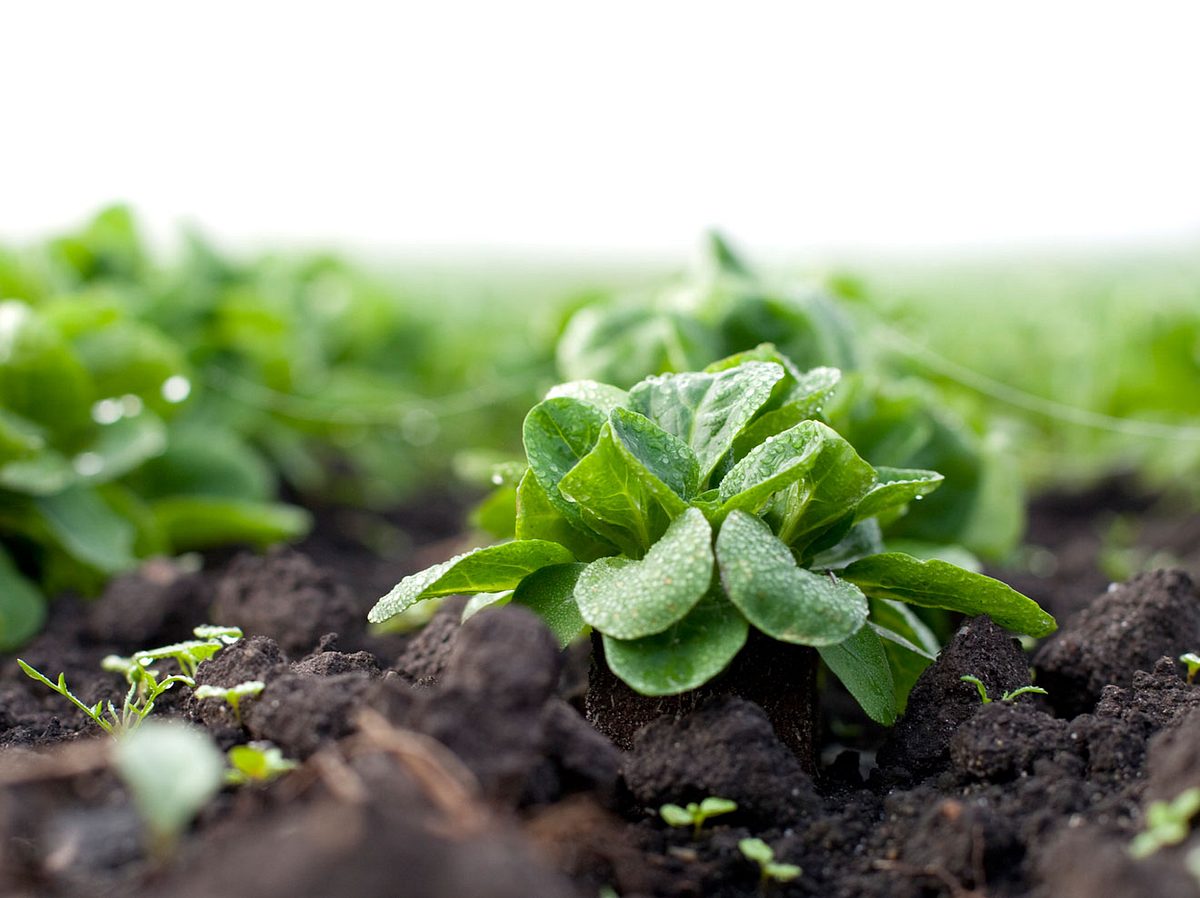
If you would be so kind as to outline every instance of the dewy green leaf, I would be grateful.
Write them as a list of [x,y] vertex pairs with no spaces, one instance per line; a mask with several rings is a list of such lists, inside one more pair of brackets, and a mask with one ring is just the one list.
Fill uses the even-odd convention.
[[639,557],[664,533],[671,520],[682,514],[687,506],[679,491],[695,490],[696,460],[686,445],[641,415],[617,408],[602,430],[596,446],[558,484],[563,496],[577,504],[587,527],[615,545],[628,556]]
[[864,626],[856,633],[839,644],[818,648],[822,659],[836,677],[842,682],[871,718],[877,722],[889,726],[894,723],[898,713],[893,678],[882,640],[871,626]]
[[736,437],[768,400],[775,385],[786,374],[780,365],[764,362],[747,362],[736,367],[713,373],[687,373],[651,377],[634,386],[629,393],[629,405],[687,443],[693,449],[700,463],[700,483],[704,484],[732,445]]
[[13,651],[39,631],[46,617],[46,602],[37,588],[20,574],[4,549],[0,546],[0,651]]
[[686,501],[698,492],[700,480],[698,459],[687,444],[642,414],[621,407],[610,414],[610,423],[614,435],[627,453],[634,458],[659,481],[667,485],[677,497]]
[[620,640],[604,634],[603,642],[606,661],[615,675],[642,695],[673,695],[693,689],[707,682],[726,668],[745,644],[749,627],[746,621],[718,590],[714,588],[682,620],[660,633],[635,640]]
[[564,397],[578,400],[594,406],[607,416],[613,409],[624,406],[628,399],[628,392],[612,385],[590,380],[577,380],[555,385],[546,395],[546,400]]
[[575,586],[580,575],[587,566],[580,563],[549,566],[534,572],[521,581],[513,595],[513,603],[527,607],[539,615],[564,648],[581,633],[585,625],[574,596]]
[[522,478],[517,490],[515,535],[518,540],[540,539],[558,543],[569,549],[576,558],[586,562],[618,551],[613,545],[601,539],[585,527],[573,525],[551,502],[547,494],[532,471],[527,471]]
[[760,519],[741,511],[735,511],[725,521],[716,541],[716,554],[722,584],[730,600],[754,626],[778,640],[801,645],[822,646],[840,643],[861,628],[867,616],[867,600],[858,588],[831,575],[820,574],[798,567],[792,553]]
[[846,440],[824,424],[812,422],[821,436],[819,448],[802,481],[792,484],[787,491],[778,495],[765,517],[780,538],[800,554],[812,553],[836,544],[849,530],[853,522],[853,510],[875,481],[874,469],[860,457]]
[[114,572],[130,568],[135,562],[132,551],[135,530],[129,522],[115,513],[92,489],[82,486],[74,486],[58,494],[39,498],[34,502],[43,521],[54,537],[72,557],[102,571]]
[[568,472],[595,447],[607,419],[606,414],[592,404],[565,396],[545,400],[534,407],[526,417],[523,427],[523,441],[530,468],[553,506],[570,521],[581,523],[579,509],[560,494],[559,483]]
[[1001,582],[938,560],[923,561],[898,553],[885,553],[857,561],[842,571],[842,577],[858,585],[869,597],[893,599],[920,606],[946,609],[969,615],[988,614],[998,625],[1036,637],[1046,636],[1057,628],[1055,620],[1030,599]]
[[721,481],[718,495],[723,504],[723,513],[727,514],[736,509],[757,513],[772,496],[804,477],[815,462],[825,436],[825,429],[816,421],[805,421],[780,434],[771,437],[744,457]]
[[860,521],[900,507],[929,494],[939,487],[945,479],[942,475],[933,471],[884,467],[875,467],[877,481],[863,498],[855,512],[855,518]]
[[819,417],[826,399],[841,380],[841,372],[838,368],[820,367],[794,375],[794,381],[778,408],[772,408],[759,416],[734,440],[733,457],[740,459],[770,436],[783,432],[803,421]]
[[371,623],[380,623],[405,610],[412,605],[425,599],[446,595],[500,592],[514,588],[529,574],[545,566],[574,562],[571,553],[561,545],[541,540],[520,540],[473,550],[405,578],[375,604],[368,617]]
[[689,509],[674,522],[640,562],[622,557],[597,559],[579,575],[574,594],[583,619],[602,633],[623,640],[635,639],[661,632],[684,617],[708,590],[712,582],[714,560],[710,525],[698,509]]

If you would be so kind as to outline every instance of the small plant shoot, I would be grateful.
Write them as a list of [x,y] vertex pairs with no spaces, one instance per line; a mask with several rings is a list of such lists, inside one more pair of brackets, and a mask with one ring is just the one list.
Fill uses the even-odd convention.
[[454,594],[502,593],[544,617],[563,646],[590,628],[602,637],[605,661],[614,674],[642,695],[673,695],[697,688],[721,673],[742,649],[752,627],[778,641],[814,648],[874,720],[893,723],[914,670],[932,656],[906,604],[992,617],[999,625],[1040,638],[1056,629],[1054,619],[1029,599],[1001,582],[948,563],[885,550],[878,520],[902,515],[909,503],[934,491],[943,480],[935,471],[874,468],[819,415],[841,374],[833,368],[802,371],[768,343],[696,371],[648,377],[627,390],[586,380],[560,384],[529,412],[522,427],[527,465],[516,490],[515,540],[465,553],[400,581],[370,612],[369,620],[381,624],[423,600]]
[[229,766],[225,774],[225,784],[236,786],[253,785],[264,785],[273,781],[283,774],[295,769],[298,765],[296,761],[285,758],[279,748],[267,742],[252,742],[247,744],[235,746],[226,753]]
[[245,698],[257,697],[265,688],[265,683],[261,681],[247,681],[231,687],[222,687],[208,684],[204,684],[196,687],[193,694],[197,700],[220,699],[225,701],[229,706],[238,725],[242,725],[241,708],[241,700]]
[[1187,682],[1189,685],[1193,684],[1197,673],[1200,672],[1200,655],[1193,652],[1187,652],[1180,656],[1179,660],[1186,666],[1187,672]]
[[1129,854],[1136,859],[1144,859],[1158,852],[1161,848],[1182,843],[1189,835],[1191,821],[1200,810],[1200,787],[1193,787],[1182,792],[1170,801],[1155,801],[1150,803],[1146,810],[1145,821],[1145,830],[1137,835],[1129,846]]
[[[1028,694],[1049,695],[1044,688],[1028,685],[1003,693],[1000,698],[1000,702],[1011,702],[1022,695]],[[960,677],[961,681],[974,685],[979,694],[982,703],[987,704],[993,701],[989,696],[986,686],[981,679],[973,675],[965,675]]]
[[766,842],[757,838],[745,838],[738,841],[738,847],[744,857],[760,866],[760,887],[765,888],[771,882],[787,883],[800,876],[803,871],[799,866],[775,861],[775,852]]
[[206,733],[180,722],[152,720],[134,732],[129,732],[117,742],[113,765],[128,787],[146,826],[151,853],[160,859],[172,853],[180,835],[196,815],[222,787],[224,764],[220,753]]
[[[21,659],[17,659],[17,664],[26,675],[61,695],[82,711],[105,732],[115,737],[132,732],[151,714],[159,697],[178,683],[191,688],[195,687],[194,675],[199,663],[241,638],[242,630],[230,627],[201,626],[194,629],[195,640],[137,652],[128,657],[109,655],[100,662],[103,670],[123,674],[129,686],[119,711],[110,700],[89,705],[69,691],[64,674],[60,673],[57,682],[52,681]],[[154,665],[167,660],[175,662],[183,673],[163,677]]]
[[693,838],[699,838],[704,822],[713,817],[737,811],[737,802],[717,797],[709,797],[698,803],[690,802],[684,807],[674,804],[664,804],[659,811],[661,818],[671,827],[693,827]]

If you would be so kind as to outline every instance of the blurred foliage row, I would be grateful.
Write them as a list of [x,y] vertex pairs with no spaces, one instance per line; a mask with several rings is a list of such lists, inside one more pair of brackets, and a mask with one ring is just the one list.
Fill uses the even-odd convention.
[[110,576],[142,558],[230,544],[264,544],[301,537],[312,523],[304,505],[331,503],[386,509],[445,478],[452,446],[503,446],[516,410],[528,404],[536,380],[553,377],[550,344],[531,354],[510,317],[502,333],[486,301],[473,302],[469,314],[448,302],[408,296],[327,255],[269,256],[239,263],[223,257],[197,235],[189,235],[178,263],[161,267],[151,257],[127,209],[106,209],[82,229],[35,247],[0,251],[0,645],[16,645],[41,625],[45,595],[67,590],[93,595]]
[[[326,254],[277,254],[236,261],[189,233],[176,261],[164,266],[148,249],[127,209],[107,209],[78,231],[31,247],[0,249],[0,647],[18,644],[42,624],[47,593],[98,591],[108,577],[146,557],[231,544],[262,544],[298,538],[312,525],[308,508],[331,504],[384,512],[418,493],[444,493],[456,477],[486,484],[499,461],[519,456],[520,416],[552,382],[584,377],[626,386],[650,374],[693,369],[763,342],[773,343],[802,367],[835,366],[846,376],[822,415],[875,465],[939,469],[947,484],[891,527],[888,541],[916,554],[945,554],[953,543],[989,560],[1006,555],[1021,537],[1025,474],[1041,485],[1103,472],[1119,463],[1158,472],[1160,482],[1200,470],[1200,390],[1200,274],[1158,263],[1052,281],[1010,266],[998,272],[862,269],[807,292],[757,275],[718,237],[711,241],[705,263],[684,279],[602,269],[584,291],[577,271],[535,274],[462,266],[444,275],[378,274]],[[476,515],[481,527],[502,519],[510,497],[503,488]]]

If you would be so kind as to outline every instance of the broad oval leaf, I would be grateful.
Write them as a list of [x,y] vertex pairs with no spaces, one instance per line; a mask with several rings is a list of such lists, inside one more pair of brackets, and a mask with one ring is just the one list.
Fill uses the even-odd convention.
[[551,501],[532,471],[526,471],[517,488],[516,504],[515,536],[518,540],[541,539],[558,543],[569,549],[577,560],[586,561],[617,553],[617,549],[610,543],[601,539],[585,527],[571,522]]
[[699,687],[721,673],[741,650],[748,636],[749,624],[722,595],[719,589],[713,589],[683,619],[660,633],[635,640],[620,640],[605,634],[603,640],[606,661],[615,675],[640,694],[655,696],[678,694]]
[[598,559],[579,575],[574,592],[583,619],[601,632],[618,639],[631,640],[661,632],[684,617],[707,592],[712,582],[714,560],[710,525],[698,509],[689,509],[674,522],[640,562],[624,557]]
[[998,624],[1011,630],[1037,637],[1047,636],[1057,628],[1055,620],[1032,600],[998,580],[965,570],[940,560],[923,561],[900,553],[886,553],[859,560],[841,571],[843,578],[855,583],[870,597],[892,599],[920,606],[946,609],[970,616],[987,614]]
[[720,483],[719,494],[725,515],[738,508],[753,513],[761,509],[773,495],[805,476],[815,461],[825,434],[818,422],[805,421],[780,434],[770,437],[733,467]]
[[791,552],[761,520],[744,512],[736,511],[726,519],[716,540],[716,554],[722,584],[729,599],[754,626],[776,639],[786,642],[812,646],[832,645],[843,641],[862,627],[868,612],[867,599],[857,587],[828,575],[815,573],[798,566]]
[[618,408],[602,430],[596,445],[559,483],[559,490],[565,498],[576,505],[584,525],[631,557],[641,557],[664,533],[672,520],[684,512],[687,505],[677,488],[694,490],[695,460],[687,446],[643,416]]
[[569,520],[580,522],[579,510],[561,496],[558,484],[568,472],[595,447],[607,419],[605,414],[593,405],[574,398],[564,396],[545,400],[534,407],[526,416],[523,426],[523,441],[530,468],[545,492],[550,502]]
[[804,422],[815,427],[821,436],[817,454],[805,472],[803,480],[791,485],[788,492],[779,494],[764,517],[782,540],[801,555],[812,554],[836,544],[849,530],[853,523],[853,511],[875,481],[874,468],[860,457],[850,443],[829,427],[819,422]]
[[701,479],[697,457],[688,445],[644,415],[620,407],[611,413],[610,418],[613,434],[627,451],[658,480],[667,485],[679,498],[687,500],[696,494]]
[[488,547],[478,548],[404,578],[386,595],[380,599],[367,615],[371,623],[380,623],[402,612],[418,602],[429,598],[458,594],[493,593],[513,589],[529,574],[545,566],[574,562],[571,552],[559,544],[542,540],[519,540]]
[[692,372],[651,377],[634,386],[629,392],[629,407],[646,416],[688,444],[695,453],[700,465],[700,483],[704,484],[733,444],[734,440],[769,399],[775,386],[785,375],[784,369],[776,363],[751,361],[732,368],[710,373]]
[[522,581],[513,594],[513,603],[524,606],[538,614],[564,648],[582,632],[585,625],[574,596],[575,588],[580,575],[587,566],[581,563],[548,566],[532,573]]
[[863,626],[857,633],[837,644],[818,648],[823,661],[854,697],[866,713],[877,722],[890,727],[895,721],[898,711],[893,678],[887,655],[881,638],[871,626]]
[[855,511],[855,519],[858,521],[897,509],[934,491],[944,482],[944,476],[937,472],[919,469],[908,469],[885,467],[876,467],[876,482],[862,499]]

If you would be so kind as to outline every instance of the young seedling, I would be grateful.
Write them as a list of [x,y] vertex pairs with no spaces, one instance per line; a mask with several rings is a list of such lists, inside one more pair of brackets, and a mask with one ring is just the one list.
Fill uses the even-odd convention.
[[193,694],[197,700],[222,699],[229,705],[239,726],[242,724],[240,705],[242,699],[258,696],[266,686],[263,681],[246,681],[231,687],[223,687],[205,684],[196,687]]
[[146,826],[151,853],[161,860],[172,853],[180,835],[199,811],[221,789],[224,767],[220,753],[207,733],[179,722],[150,720],[145,726],[125,734],[118,740],[114,756],[114,766],[128,788]]
[[1055,621],[1032,601],[1004,584],[940,560],[927,561],[884,549],[878,522],[936,490],[944,478],[931,470],[874,467],[820,416],[841,375],[832,367],[803,371],[768,344],[695,371],[649,377],[627,390],[587,380],[560,384],[528,413],[522,429],[528,467],[517,487],[514,540],[465,553],[403,579],[373,607],[368,620],[381,624],[420,602],[448,595],[512,592],[510,602],[540,614],[564,646],[590,627],[603,643],[603,664],[642,696],[670,696],[696,689],[725,670],[746,645],[751,627],[779,642],[812,647],[874,720],[890,725],[898,712],[897,682],[930,659],[904,609],[907,604],[992,616],[993,621],[1015,631],[1043,637],[1055,629]]
[[1180,656],[1179,660],[1187,667],[1187,682],[1190,686],[1194,681],[1197,674],[1200,670],[1200,656],[1193,652],[1189,652]]
[[[101,668],[107,671],[121,673],[129,684],[120,711],[111,700],[98,702],[90,706],[69,691],[63,672],[54,683],[20,658],[16,661],[25,674],[68,699],[109,735],[118,736],[136,730],[152,712],[159,697],[177,684],[194,687],[194,673],[199,663],[242,637],[242,630],[235,628],[205,626],[196,628],[195,633],[201,639],[138,652],[129,657],[110,655],[101,660]],[[154,664],[168,659],[176,662],[184,673],[161,677]]]
[[776,862],[774,850],[762,840],[757,838],[743,838],[738,843],[739,850],[748,859],[756,863],[760,869],[760,887],[765,889],[768,884],[773,881],[782,883],[792,881],[802,874],[802,870],[798,865]]
[[1163,801],[1154,801],[1147,807],[1145,817],[1146,829],[1135,837],[1129,847],[1129,854],[1136,859],[1149,857],[1164,847],[1181,843],[1188,837],[1191,819],[1200,811],[1200,787],[1192,787],[1182,792],[1169,802]]
[[[1002,693],[1000,702],[1011,702],[1020,696],[1026,694],[1033,694],[1048,695],[1047,691],[1040,687],[1030,685]],[[960,680],[973,684],[976,688],[984,705],[992,702],[985,685],[978,677],[971,675],[960,676]]]
[[296,768],[297,762],[284,758],[280,749],[266,742],[253,742],[248,744],[235,746],[228,751],[227,756],[229,767],[225,774],[225,782],[230,785],[263,784],[271,782],[283,774]]
[[693,826],[693,838],[698,839],[704,823],[710,818],[737,811],[737,804],[733,801],[717,797],[707,797],[699,803],[691,802],[684,807],[669,803],[662,806],[659,812],[663,820],[672,827]]

